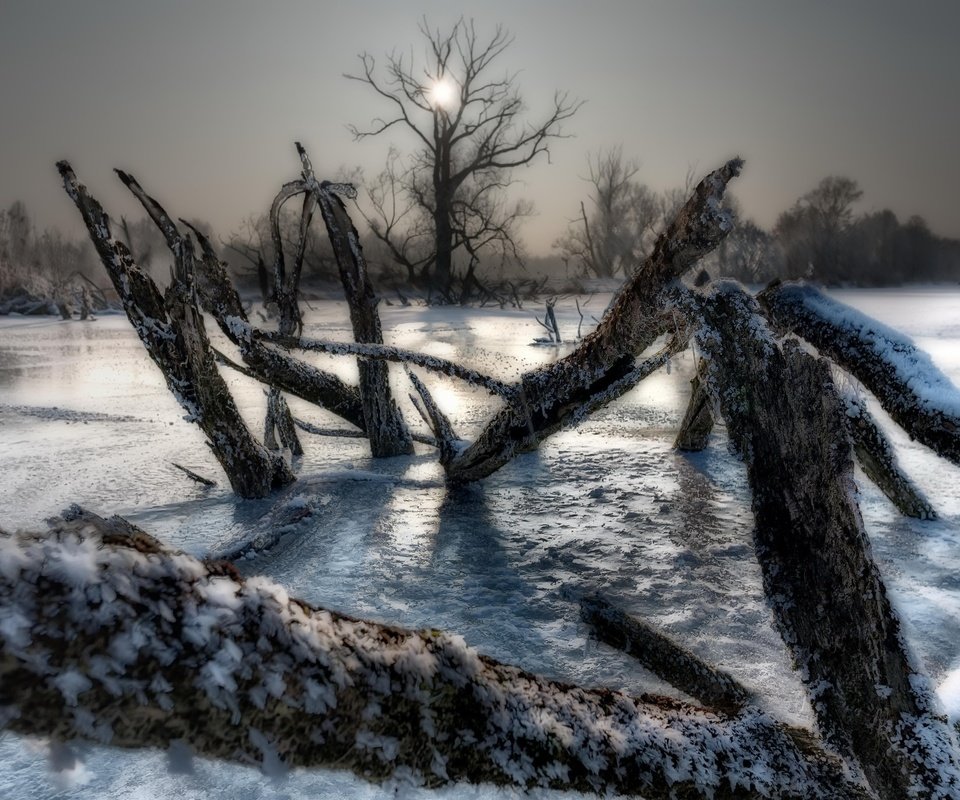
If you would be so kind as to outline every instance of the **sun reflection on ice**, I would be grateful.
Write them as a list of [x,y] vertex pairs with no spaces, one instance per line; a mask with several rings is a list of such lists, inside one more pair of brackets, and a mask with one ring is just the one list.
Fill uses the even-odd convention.
[[446,492],[441,469],[434,459],[412,462],[394,489],[376,524],[377,533],[384,537],[386,546],[383,553],[406,567],[427,564],[432,556],[433,546],[439,527],[439,510]]

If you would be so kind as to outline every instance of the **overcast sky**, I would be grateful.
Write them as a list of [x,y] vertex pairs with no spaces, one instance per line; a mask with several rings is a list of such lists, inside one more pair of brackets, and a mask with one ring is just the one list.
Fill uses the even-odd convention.
[[538,214],[522,230],[530,251],[547,251],[585,195],[586,153],[619,144],[642,162],[641,178],[658,190],[683,183],[689,165],[702,174],[736,153],[748,162],[734,189],[746,214],[766,226],[826,174],[855,177],[864,189],[863,211],[890,207],[901,217],[923,215],[936,233],[960,237],[960,47],[960,2],[778,2],[774,0],[627,2],[403,2],[161,0],[1,0],[0,13],[0,207],[22,198],[40,226],[54,224],[80,231],[77,215],[59,185],[53,162],[64,156],[114,215],[137,213],[110,170],[116,166],[130,171],[177,216],[206,218],[223,236],[249,215],[265,210],[282,181],[297,177],[299,165],[292,142],[299,138],[309,147],[318,175],[333,175],[341,165],[362,165],[371,173],[381,167],[389,145],[413,146],[403,132],[355,144],[345,124],[363,125],[385,110],[371,90],[342,78],[363,50],[379,57],[396,48],[423,52],[416,24],[423,13],[435,25],[446,28],[461,15],[474,18],[482,38],[501,22],[516,38],[501,60],[502,69],[520,69],[520,85],[533,117],[547,109],[556,88],[588,101],[565,129],[575,136],[554,145],[552,159],[520,172],[522,196],[534,201]]

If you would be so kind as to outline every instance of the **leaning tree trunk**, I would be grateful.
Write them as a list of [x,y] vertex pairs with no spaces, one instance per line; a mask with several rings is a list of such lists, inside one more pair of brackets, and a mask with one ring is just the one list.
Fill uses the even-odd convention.
[[875,562],[854,495],[850,447],[846,443],[845,407],[832,382],[829,364],[805,353],[795,342],[778,343],[761,318],[757,304],[736,284],[719,284],[707,298],[690,300],[691,311],[704,322],[696,337],[708,362],[708,376],[731,438],[745,462],[753,496],[756,550],[777,624],[804,681],[823,736],[842,753],[857,757],[878,796],[895,800],[909,797],[944,798],[960,795],[960,771],[955,738],[945,718],[938,714],[930,685],[913,664]]
[[186,419],[197,423],[206,435],[210,446],[225,472],[234,491],[243,497],[263,497],[295,480],[284,460],[270,453],[250,434],[217,367],[206,333],[201,313],[195,303],[193,284],[194,252],[190,237],[182,237],[156,202],[145,195],[133,179],[121,173],[121,177],[149,207],[154,206],[165,222],[161,228],[175,256],[176,263],[169,286],[163,296],[147,274],[136,265],[127,247],[112,237],[108,216],[79,181],[68,163],[62,160],[57,164],[67,192],[79,210],[96,249],[132,324],[151,357],[163,373],[168,387],[187,413]]
[[321,407],[341,417],[363,431],[365,425],[359,391],[332,374],[264,345],[255,335],[246,315],[239,295],[228,277],[225,266],[219,259],[209,241],[201,233],[195,232],[202,249],[203,259],[197,265],[197,288],[200,301],[205,311],[212,315],[225,335],[239,348],[241,356],[252,377]]
[[593,398],[603,396],[610,400],[632,387],[626,377],[636,375],[634,357],[652,344],[662,333],[674,330],[675,320],[662,312],[661,290],[714,248],[732,228],[732,217],[720,206],[727,183],[739,173],[743,161],[734,159],[705,178],[665,232],[659,238],[649,258],[622,287],[596,330],[588,336],[573,353],[553,364],[523,375],[517,395],[489,422],[475,442],[445,465],[448,480],[454,483],[474,481],[490,475],[519,452],[534,450],[545,437],[576,420]]
[[[307,183],[318,202],[336,258],[348,305],[355,340],[360,343],[382,344],[383,340],[376,296],[370,279],[357,232],[341,200],[324,184],[319,184],[311,176]],[[382,361],[360,360],[358,364],[360,393],[366,428],[373,456],[378,457],[409,454],[413,452],[412,439],[392,395],[387,364]]]
[[59,521],[49,534],[0,535],[0,686],[0,725],[17,733],[127,747],[179,748],[202,756],[258,766],[273,775],[295,766],[348,770],[369,781],[406,780],[432,788],[467,782],[528,790],[536,787],[659,798],[867,798],[865,790],[810,736],[783,726],[753,706],[729,715],[654,696],[634,698],[606,689],[584,689],[548,680],[476,654],[459,638],[433,629],[413,631],[355,619],[296,601],[264,577],[244,579],[227,563],[208,564],[172,551],[130,525],[82,514],[75,522]]
[[775,324],[797,333],[854,376],[875,395],[884,409],[913,438],[929,447],[940,456],[960,465],[960,392],[934,364],[928,355],[918,349],[908,337],[825,295],[812,286],[803,283],[773,284],[757,297]]
[[705,449],[714,425],[714,421],[710,398],[703,381],[701,374],[704,368],[704,364],[701,360],[697,367],[698,371],[691,380],[691,395],[675,441],[674,446],[681,451],[698,452]]

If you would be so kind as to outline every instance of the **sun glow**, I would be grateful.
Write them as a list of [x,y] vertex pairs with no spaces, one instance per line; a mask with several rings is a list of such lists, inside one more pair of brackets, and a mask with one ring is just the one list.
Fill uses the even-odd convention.
[[458,93],[457,88],[454,82],[447,78],[443,78],[433,82],[430,88],[429,93],[430,102],[432,106],[447,110],[453,107],[457,99]]

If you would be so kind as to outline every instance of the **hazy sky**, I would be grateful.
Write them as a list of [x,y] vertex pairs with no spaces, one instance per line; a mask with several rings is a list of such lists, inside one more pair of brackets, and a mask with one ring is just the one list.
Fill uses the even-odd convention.
[[364,124],[386,109],[370,90],[341,76],[357,68],[357,54],[365,50],[379,57],[396,48],[423,52],[416,25],[421,15],[444,28],[461,15],[475,18],[481,37],[502,22],[516,38],[500,66],[521,71],[520,84],[533,116],[547,109],[556,88],[589,101],[565,129],[576,137],[556,143],[552,158],[520,173],[522,195],[534,201],[538,214],[522,231],[531,251],[546,251],[585,197],[586,152],[618,144],[642,161],[641,178],[658,190],[683,183],[689,164],[702,174],[732,155],[742,154],[748,166],[734,188],[746,214],[765,226],[828,173],[857,178],[864,190],[863,210],[890,207],[902,218],[921,213],[937,233],[960,237],[960,47],[960,2],[778,2],[771,0],[692,2],[522,2],[362,2],[207,0],[61,0],[1,0],[0,13],[0,207],[24,199],[37,222],[80,230],[75,211],[60,187],[53,162],[65,156],[114,216],[138,211],[110,170],[127,168],[177,216],[204,218],[224,235],[248,215],[265,210],[282,181],[297,177],[299,165],[292,143],[299,138],[309,147],[318,175],[333,175],[341,165],[363,165],[372,173],[382,165],[390,141],[402,148],[414,143],[398,129],[391,137],[353,143],[345,123]]

